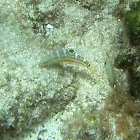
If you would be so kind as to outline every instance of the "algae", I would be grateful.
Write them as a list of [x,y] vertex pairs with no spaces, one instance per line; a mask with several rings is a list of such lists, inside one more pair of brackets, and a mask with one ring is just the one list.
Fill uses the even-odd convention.
[[124,23],[126,27],[126,31],[127,30],[131,45],[140,45],[140,7],[139,9],[140,5],[140,2],[134,2],[136,3],[131,3],[130,6],[130,10],[125,13],[124,18]]

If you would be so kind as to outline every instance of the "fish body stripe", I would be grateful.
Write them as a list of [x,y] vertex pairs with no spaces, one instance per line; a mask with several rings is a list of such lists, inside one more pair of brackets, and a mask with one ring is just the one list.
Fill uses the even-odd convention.
[[76,53],[75,54],[75,57],[77,60],[79,55]]
[[84,58],[83,62],[84,62],[88,61]]
[[44,58],[40,64],[43,65],[48,65],[54,62],[75,62],[83,65],[87,67],[91,66],[90,65],[89,62],[78,54],[74,52],[75,51],[71,49],[69,50],[64,49],[62,50],[61,50],[53,52],[45,57]]
[[[53,60],[54,58],[53,53],[51,53],[51,56]],[[47,57],[46,56],[46,61],[48,61]]]
[[59,51],[56,51],[58,58],[60,59]]
[[63,51],[65,58],[67,56],[66,51],[67,50],[63,50]]

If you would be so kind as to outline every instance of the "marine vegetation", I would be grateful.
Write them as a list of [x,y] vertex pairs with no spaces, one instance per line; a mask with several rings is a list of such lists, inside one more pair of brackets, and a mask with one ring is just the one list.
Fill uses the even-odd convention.
[[127,32],[129,37],[130,43],[132,45],[140,45],[140,2],[134,2],[130,4],[130,10],[125,13],[124,18],[124,23],[126,27]]
[[124,8],[125,6],[124,2],[122,1],[121,0],[121,4],[118,5],[114,12],[116,12],[117,18],[120,18],[122,22],[124,28],[122,32],[123,36],[122,39],[123,41],[121,46],[120,47],[119,52],[120,52],[117,56],[114,61],[115,65],[116,68],[121,69],[125,72],[127,72],[128,81],[129,87],[128,86],[128,91],[133,97],[140,98],[140,85],[139,87],[140,79],[140,73],[138,70],[138,69],[140,62],[140,15],[140,2],[131,2],[129,5],[130,9],[129,10]]

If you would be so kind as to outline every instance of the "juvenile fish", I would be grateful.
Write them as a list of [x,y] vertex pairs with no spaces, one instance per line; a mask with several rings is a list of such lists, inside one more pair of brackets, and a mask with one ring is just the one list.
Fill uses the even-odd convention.
[[63,50],[58,50],[51,53],[44,57],[41,61],[39,65],[40,66],[42,67],[47,66],[54,63],[61,62],[72,62],[80,64],[88,68],[90,67],[90,63],[84,58],[78,54],[72,49],[61,49]]
[[116,85],[116,81],[115,76],[114,69],[110,61],[106,61],[105,63],[105,67],[108,79],[110,85],[113,87]]

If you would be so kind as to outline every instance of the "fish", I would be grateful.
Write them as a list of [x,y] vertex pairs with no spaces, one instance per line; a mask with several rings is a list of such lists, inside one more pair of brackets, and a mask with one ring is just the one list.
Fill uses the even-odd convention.
[[74,49],[64,49],[60,50],[54,51],[53,52],[45,56],[41,61],[39,65],[41,67],[49,66],[50,65],[55,63],[64,62],[72,62],[83,65],[84,66],[88,68],[90,67],[90,63],[84,58],[81,56],[76,52],[75,51]]
[[116,80],[114,70],[114,68],[111,62],[112,61],[106,60],[105,63],[105,67],[108,79],[109,83],[112,87],[116,87]]
[[74,49],[63,49],[61,50],[53,51],[53,52],[49,54],[42,58],[40,63],[39,64],[40,67],[43,68],[47,67],[52,64],[63,62],[68,62],[72,63],[71,62],[75,64],[79,64],[87,68],[89,72],[90,72],[93,77],[94,75],[97,71],[96,66],[92,64],[92,65],[88,62],[90,61],[88,61],[76,52],[75,51]]

